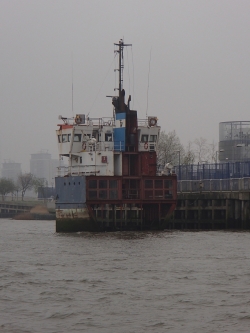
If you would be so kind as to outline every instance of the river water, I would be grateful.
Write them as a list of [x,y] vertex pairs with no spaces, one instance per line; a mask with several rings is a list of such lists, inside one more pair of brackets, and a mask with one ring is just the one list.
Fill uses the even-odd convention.
[[55,221],[19,221],[0,219],[0,332],[30,333],[43,332],[100,332],[105,333],[186,332],[250,332],[250,232],[134,232],[55,234]]

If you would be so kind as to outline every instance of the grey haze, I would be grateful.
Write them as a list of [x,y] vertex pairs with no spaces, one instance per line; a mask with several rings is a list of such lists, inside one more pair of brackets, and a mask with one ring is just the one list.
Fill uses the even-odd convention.
[[72,70],[73,65],[74,99],[74,113],[90,113],[91,117],[112,116],[111,100],[104,96],[114,94],[115,81],[113,43],[124,37],[125,42],[134,44],[125,53],[124,85],[127,97],[132,93],[132,106],[139,111],[139,118],[144,118],[146,113],[150,50],[151,54],[148,100],[148,115],[157,115],[163,130],[170,131],[175,129],[183,144],[202,136],[211,141],[218,141],[218,125],[220,121],[239,120],[249,120],[250,91],[250,46],[249,42],[250,30],[250,1],[215,0],[203,1],[199,0],[171,1],[125,0],[86,1],[44,0],[0,0],[1,35],[0,44],[1,87],[0,100],[1,113],[0,130],[0,162],[9,159],[22,163],[22,171],[29,171],[30,154],[44,149],[51,153],[53,158],[57,157],[57,148],[55,131],[59,115],[72,116],[71,98]]

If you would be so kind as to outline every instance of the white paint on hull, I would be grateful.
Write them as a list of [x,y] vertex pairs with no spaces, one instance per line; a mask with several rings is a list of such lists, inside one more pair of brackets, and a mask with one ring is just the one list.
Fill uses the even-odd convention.
[[60,209],[56,209],[56,219],[90,219],[90,215],[89,214],[87,206],[86,208],[76,208]]

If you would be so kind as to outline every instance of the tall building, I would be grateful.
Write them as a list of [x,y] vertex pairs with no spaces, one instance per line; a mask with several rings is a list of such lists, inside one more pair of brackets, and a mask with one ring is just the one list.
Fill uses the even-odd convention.
[[42,151],[38,153],[31,154],[30,165],[30,172],[35,176],[38,178],[43,178],[47,182],[47,186],[54,186],[54,179],[56,175],[57,170],[56,169],[59,165],[59,160],[53,159],[52,160],[51,156],[52,155],[47,152]]
[[228,122],[219,122],[219,162],[229,162],[246,161],[250,159],[250,121],[232,121]]
[[10,161],[5,161],[2,165],[2,170],[1,174],[2,178],[5,178],[13,180],[15,182],[17,181],[19,173],[20,175],[21,173],[21,163],[17,163],[13,161],[9,160]]

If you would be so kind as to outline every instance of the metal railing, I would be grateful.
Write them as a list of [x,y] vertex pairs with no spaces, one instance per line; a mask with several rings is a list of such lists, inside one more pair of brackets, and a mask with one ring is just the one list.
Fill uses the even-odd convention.
[[82,150],[86,152],[92,152],[97,151],[95,152],[114,151],[123,151],[125,148],[125,142],[123,141],[100,141],[96,143],[90,143],[87,141],[82,143]]
[[250,191],[250,177],[245,177],[247,178],[240,178],[218,179],[204,179],[199,181],[197,180],[179,180],[177,183],[177,192],[180,193],[184,193],[207,192],[211,192],[218,191],[216,192],[231,191]]
[[101,166],[96,166],[96,169],[94,165],[89,165],[81,166],[83,165],[79,165],[75,166],[68,166],[70,167],[62,166],[57,168],[57,177],[63,177],[69,175],[75,176],[78,175],[87,175],[85,176],[92,175],[97,175],[101,172],[100,171],[98,168]]
[[125,149],[125,142],[123,141],[114,141],[114,151],[124,151]]
[[220,179],[239,178],[250,177],[250,161],[240,161],[238,162],[212,163],[193,164],[187,165],[179,165],[175,166],[175,171],[177,175],[177,180],[187,180],[216,179]]

